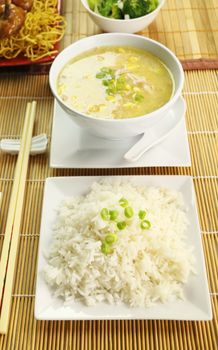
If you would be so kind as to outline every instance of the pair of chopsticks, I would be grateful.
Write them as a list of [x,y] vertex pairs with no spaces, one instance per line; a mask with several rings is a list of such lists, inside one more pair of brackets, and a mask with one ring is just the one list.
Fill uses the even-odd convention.
[[15,268],[19,239],[19,233],[22,215],[22,209],[23,205],[28,164],[32,138],[33,127],[35,118],[36,102],[35,101],[27,104],[23,129],[20,149],[17,161],[14,178],[7,219],[3,245],[0,261],[0,333],[7,333],[10,313]]

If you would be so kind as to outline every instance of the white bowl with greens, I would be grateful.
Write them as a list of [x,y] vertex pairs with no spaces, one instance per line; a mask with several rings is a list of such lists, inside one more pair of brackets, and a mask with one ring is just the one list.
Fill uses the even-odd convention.
[[154,21],[165,1],[166,0],[81,0],[82,4],[88,12],[93,21],[105,32],[134,33],[138,32],[142,30]]

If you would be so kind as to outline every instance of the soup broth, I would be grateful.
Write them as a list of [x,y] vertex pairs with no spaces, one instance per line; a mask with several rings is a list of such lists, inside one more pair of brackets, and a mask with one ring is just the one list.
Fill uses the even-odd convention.
[[101,118],[118,119],[131,118],[144,115],[153,111],[161,107],[171,98],[174,88],[174,82],[171,73],[164,63],[158,58],[150,53],[143,50],[130,47],[97,47],[74,58],[66,64],[59,75],[57,82],[57,88],[60,98],[70,107],[84,114]]

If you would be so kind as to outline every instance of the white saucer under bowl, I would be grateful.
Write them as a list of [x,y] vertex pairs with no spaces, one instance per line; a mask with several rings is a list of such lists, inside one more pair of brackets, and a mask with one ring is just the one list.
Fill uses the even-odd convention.
[[51,168],[112,168],[135,167],[144,167],[175,166],[186,167],[191,166],[190,154],[185,122],[185,110],[184,105],[181,101],[181,97],[169,114],[169,118],[178,114],[181,113],[183,117],[181,121],[171,133],[161,142],[148,151],[136,162],[129,162],[122,156],[140,139],[140,135],[133,138],[116,141],[99,138],[86,132],[76,125],[63,109],[59,105],[55,100],[54,107],[53,124],[51,141],[50,164]]

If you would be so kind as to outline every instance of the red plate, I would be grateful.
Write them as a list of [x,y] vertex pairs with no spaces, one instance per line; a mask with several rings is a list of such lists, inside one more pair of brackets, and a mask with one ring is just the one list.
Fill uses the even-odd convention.
[[[57,53],[52,55],[53,56],[48,56],[35,61],[31,61],[31,60],[21,55],[13,59],[10,59],[0,58],[0,67],[1,67],[20,66],[44,63],[50,62],[54,60],[54,59],[57,55],[60,47],[60,43],[58,41],[54,46],[54,50],[57,50]],[[58,0],[58,13],[60,13],[61,5],[61,0]]]

